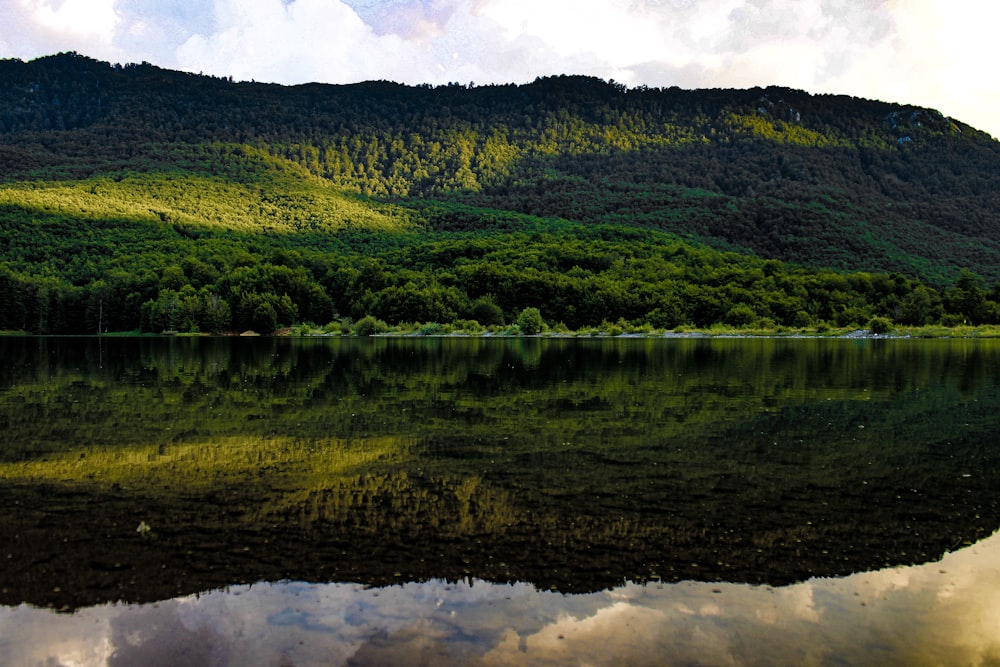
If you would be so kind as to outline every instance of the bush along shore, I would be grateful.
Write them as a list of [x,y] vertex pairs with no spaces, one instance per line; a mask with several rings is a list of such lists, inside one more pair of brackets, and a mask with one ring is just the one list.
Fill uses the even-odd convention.
[[[939,325],[907,326],[897,325],[882,318],[875,318],[864,326],[775,327],[771,326],[736,327],[719,323],[707,328],[681,326],[671,329],[659,329],[647,324],[634,325],[622,320],[613,323],[605,321],[596,326],[571,329],[560,323],[550,325],[543,320],[484,326],[473,320],[461,320],[451,323],[406,323],[391,325],[370,315],[356,322],[346,318],[321,326],[311,323],[300,323],[265,333],[250,330],[216,334],[197,331],[182,332],[167,330],[157,333],[134,331],[108,332],[100,335],[108,337],[157,336],[199,337],[204,336],[249,337],[267,336],[282,337],[522,337],[549,338],[692,338],[699,337],[768,338],[852,338],[861,339],[914,338],[1000,338],[1000,325]],[[0,335],[15,336],[32,334],[25,331],[0,331]]]

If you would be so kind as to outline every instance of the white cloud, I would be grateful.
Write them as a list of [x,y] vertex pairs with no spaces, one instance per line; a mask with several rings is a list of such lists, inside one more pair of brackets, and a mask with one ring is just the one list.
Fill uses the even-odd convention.
[[178,63],[187,69],[224,75],[229,74],[240,79],[297,83],[314,81],[344,83],[367,79],[409,79],[414,69],[419,69],[426,58],[406,45],[400,37],[392,34],[378,35],[348,6],[335,0],[298,0],[287,4],[279,0],[216,0],[215,5],[215,23],[220,26],[217,32],[194,34],[178,48]]
[[582,3],[577,0],[549,0],[543,3],[532,0],[502,0],[482,3],[478,13],[496,23],[509,41],[524,36],[534,37],[547,45],[560,59],[589,53],[613,67],[620,67],[653,58],[662,50],[662,34],[655,24],[646,20],[647,10],[634,8],[621,1],[602,1]]
[[844,77],[842,85],[859,86],[868,95],[876,95],[878,90],[883,90],[882,98],[905,100],[938,108],[945,113],[987,130],[1000,138],[1000,84],[990,71],[995,55],[996,27],[1000,21],[1000,5],[993,3],[956,2],[944,3],[927,0],[897,1],[895,5],[896,31],[892,40],[882,44],[868,68],[859,69]]
[[115,7],[116,0],[7,0],[0,5],[0,57],[36,57],[60,51],[74,50],[98,57],[112,57],[115,53],[114,40],[119,20]]
[[27,7],[37,25],[56,32],[88,38],[111,43],[118,20],[114,0],[65,0],[61,3],[54,3],[50,0],[22,0],[22,5]]

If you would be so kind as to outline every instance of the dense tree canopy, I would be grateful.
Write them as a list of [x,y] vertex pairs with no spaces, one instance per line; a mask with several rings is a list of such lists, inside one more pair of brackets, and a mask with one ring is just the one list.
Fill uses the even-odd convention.
[[0,328],[50,333],[132,330],[269,331],[299,322],[385,323],[474,321],[483,326],[594,326],[606,321],[635,327],[864,325],[875,316],[902,324],[998,322],[1000,151],[992,138],[932,110],[776,88],[745,90],[631,89],[585,77],[553,77],[522,86],[410,87],[380,81],[354,85],[280,87],[171,72],[146,64],[113,66],[70,53],[29,62],[0,61]]

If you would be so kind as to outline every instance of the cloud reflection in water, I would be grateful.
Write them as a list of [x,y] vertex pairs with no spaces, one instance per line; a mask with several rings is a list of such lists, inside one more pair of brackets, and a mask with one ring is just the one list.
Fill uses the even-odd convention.
[[438,580],[377,589],[350,584],[264,583],[144,605],[105,605],[68,615],[26,606],[0,608],[0,663],[12,665],[308,665],[427,664],[498,665],[515,664],[668,665],[878,664],[883,665],[994,664],[1000,660],[1000,532],[975,545],[947,555],[937,563],[857,574],[839,579],[816,579],[783,588],[707,583],[628,585],[598,593],[574,596],[538,590],[528,584],[501,585],[478,581],[451,583]]

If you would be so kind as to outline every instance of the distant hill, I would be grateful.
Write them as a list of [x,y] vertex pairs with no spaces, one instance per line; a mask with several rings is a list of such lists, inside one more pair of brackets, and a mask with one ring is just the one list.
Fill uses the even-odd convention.
[[[227,305],[213,329],[373,314],[388,320],[462,318],[487,300],[509,321],[525,305],[548,306],[547,318],[575,326],[619,319],[665,326],[758,318],[780,325],[856,321],[875,315],[919,323],[941,320],[991,321],[1000,266],[1000,144],[984,133],[930,109],[780,88],[740,90],[633,89],[588,77],[556,76],[525,85],[413,87],[386,82],[284,87],[174,72],[149,65],[108,65],[73,53],[30,61],[0,60],[0,219],[8,243],[0,252],[0,285],[9,285],[0,310],[0,329],[89,330],[106,326],[105,298],[114,329],[168,325],[152,311],[189,298],[203,313],[184,322],[204,321],[205,304],[213,297]],[[781,306],[751,295],[775,290],[776,273],[798,276],[799,287],[778,290],[790,300]],[[903,304],[919,286],[917,315]],[[711,288],[719,292],[707,300],[691,292]],[[753,314],[730,315],[740,302]]]

